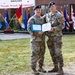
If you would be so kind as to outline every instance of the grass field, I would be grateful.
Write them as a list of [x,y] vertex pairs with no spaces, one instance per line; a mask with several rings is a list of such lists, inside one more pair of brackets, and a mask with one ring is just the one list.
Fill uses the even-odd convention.
[[[15,72],[19,73],[23,71],[31,71],[30,64],[31,49],[30,48],[30,39],[21,39],[17,40],[12,40],[4,41],[0,40],[0,75],[5,75],[2,73],[6,72],[4,73],[10,73]],[[62,49],[64,58],[64,62],[66,66],[67,65],[71,62],[75,62],[75,35],[64,35],[63,38],[63,45]],[[52,63],[51,58],[49,53],[48,48],[46,48],[45,59],[45,66],[48,65],[46,66],[51,65],[52,65]]]

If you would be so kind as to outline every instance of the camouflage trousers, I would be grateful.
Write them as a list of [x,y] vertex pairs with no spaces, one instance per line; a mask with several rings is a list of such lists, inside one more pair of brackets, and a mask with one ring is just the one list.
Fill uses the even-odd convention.
[[62,50],[61,51],[62,47],[62,37],[54,36],[56,37],[50,36],[47,41],[47,45],[49,49],[51,57],[52,57],[52,59],[54,66],[57,65],[58,65],[58,62],[62,68],[63,65],[63,61]]
[[41,42],[42,41],[38,42],[37,41],[35,42],[31,42],[32,55],[31,56],[31,68],[36,68],[37,61],[39,65],[39,67],[42,67],[44,62],[44,58],[45,50],[45,43]]

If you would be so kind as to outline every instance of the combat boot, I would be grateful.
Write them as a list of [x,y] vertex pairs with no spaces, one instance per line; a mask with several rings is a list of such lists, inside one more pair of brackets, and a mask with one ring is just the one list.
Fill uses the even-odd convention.
[[34,68],[32,68],[34,75],[39,75],[40,73]]
[[58,69],[58,74],[56,75],[64,75],[63,68],[61,66],[59,70]]
[[41,72],[46,73],[46,69],[45,71],[42,67],[39,67],[38,71]]
[[56,64],[53,69],[48,71],[48,73],[54,72],[58,72],[58,66]]

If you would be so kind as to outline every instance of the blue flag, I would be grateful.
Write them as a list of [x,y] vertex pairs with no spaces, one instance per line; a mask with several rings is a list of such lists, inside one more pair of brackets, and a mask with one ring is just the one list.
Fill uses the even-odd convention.
[[26,12],[25,10],[23,18],[23,22],[25,26],[25,30],[27,30],[27,17]]
[[36,13],[32,12],[32,16]]
[[6,29],[9,25],[9,19],[8,12],[6,10],[4,13],[4,18]]
[[0,22],[0,28],[2,28],[2,24]]
[[28,10],[28,20],[30,17],[30,12]]

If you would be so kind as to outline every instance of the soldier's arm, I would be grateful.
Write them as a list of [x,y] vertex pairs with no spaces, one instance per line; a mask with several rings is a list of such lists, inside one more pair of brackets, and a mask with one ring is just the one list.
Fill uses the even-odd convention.
[[46,18],[46,15],[44,15],[40,17],[43,19]]
[[65,25],[65,20],[63,15],[59,14],[58,16],[57,14],[57,18],[59,25],[58,25],[54,27],[54,31],[62,31],[60,30],[64,29]]
[[27,28],[28,32],[32,35],[33,35],[33,32],[31,30],[31,24],[34,24],[34,19],[30,18],[28,21]]

